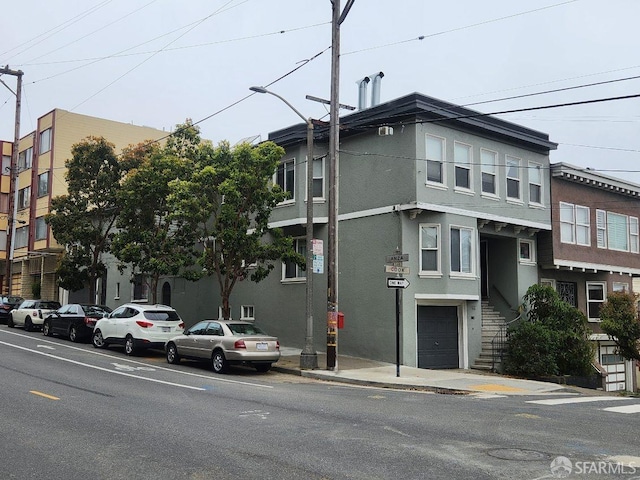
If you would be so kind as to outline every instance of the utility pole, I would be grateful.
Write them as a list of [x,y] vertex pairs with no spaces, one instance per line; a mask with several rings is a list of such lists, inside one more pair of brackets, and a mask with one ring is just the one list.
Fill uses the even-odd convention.
[[6,65],[5,67],[0,68],[0,74],[5,74],[12,75],[17,77],[17,82],[16,91],[14,92],[1,80],[0,80],[16,97],[14,132],[14,139],[12,151],[10,170],[10,181],[9,204],[6,248],[6,285],[7,295],[11,295],[12,286],[14,241],[15,241],[15,229],[17,205],[16,196],[17,196],[16,187],[18,175],[18,161],[20,133],[21,100],[22,80],[23,72],[20,70],[12,70]]
[[340,0],[332,0],[332,45],[329,142],[329,198],[328,233],[327,292],[327,350],[326,354],[327,370],[338,370],[337,356],[338,336],[338,205],[339,179],[339,80],[340,52],[340,26],[344,20],[355,0],[348,0],[343,13],[340,12]]

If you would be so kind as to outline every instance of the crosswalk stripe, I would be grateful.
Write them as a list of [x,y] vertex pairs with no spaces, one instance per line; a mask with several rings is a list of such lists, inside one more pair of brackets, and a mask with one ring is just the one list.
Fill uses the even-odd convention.
[[526,403],[538,404],[543,405],[556,405],[578,403],[586,403],[604,401],[629,400],[633,400],[629,398],[608,396],[596,396],[594,397],[582,397],[560,398],[553,399],[535,400],[527,401]]
[[603,410],[617,413],[623,413],[627,414],[632,413],[640,413],[640,404],[637,404],[633,405],[629,405],[617,407],[608,407],[603,409]]

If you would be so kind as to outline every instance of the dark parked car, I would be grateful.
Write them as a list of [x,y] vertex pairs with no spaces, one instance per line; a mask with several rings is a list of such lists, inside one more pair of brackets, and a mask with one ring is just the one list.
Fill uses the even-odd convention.
[[72,341],[75,342],[85,339],[89,339],[92,335],[95,324],[98,319],[102,318],[111,312],[110,308],[102,305],[84,304],[68,304],[51,313],[45,318],[43,325],[43,334],[49,336],[56,334],[66,336]]
[[16,296],[0,296],[0,322],[6,323],[9,317],[9,312],[15,308],[24,300],[22,297]]

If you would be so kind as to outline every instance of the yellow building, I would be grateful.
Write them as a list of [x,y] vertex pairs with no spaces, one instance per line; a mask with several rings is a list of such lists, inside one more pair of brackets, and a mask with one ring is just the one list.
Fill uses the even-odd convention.
[[[0,189],[0,258],[3,264],[2,273],[3,293],[8,289],[7,275],[11,277],[9,293],[27,298],[34,298],[34,285],[39,285],[41,298],[57,300],[59,296],[55,273],[58,258],[63,249],[54,239],[44,219],[50,208],[52,198],[67,193],[65,174],[65,161],[71,157],[72,146],[89,136],[102,137],[115,145],[117,154],[126,146],[149,140],[158,140],[169,134],[161,130],[87,116],[58,109],[54,109],[38,119],[37,130],[20,139],[15,189],[10,192],[10,163],[12,142],[0,142],[3,156]],[[15,236],[10,233],[11,218],[15,219]]]

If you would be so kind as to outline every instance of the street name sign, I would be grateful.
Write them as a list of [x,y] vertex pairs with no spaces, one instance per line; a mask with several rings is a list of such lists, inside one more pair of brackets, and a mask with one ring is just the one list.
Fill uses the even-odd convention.
[[385,265],[385,272],[387,273],[391,273],[403,275],[403,274],[406,275],[410,273],[410,268],[408,267],[397,266],[391,265]]
[[404,289],[408,287],[410,285],[409,281],[405,278],[387,278],[387,287],[390,288]]
[[394,255],[390,255],[386,256],[386,263],[402,262],[409,261],[409,254],[392,254]]

